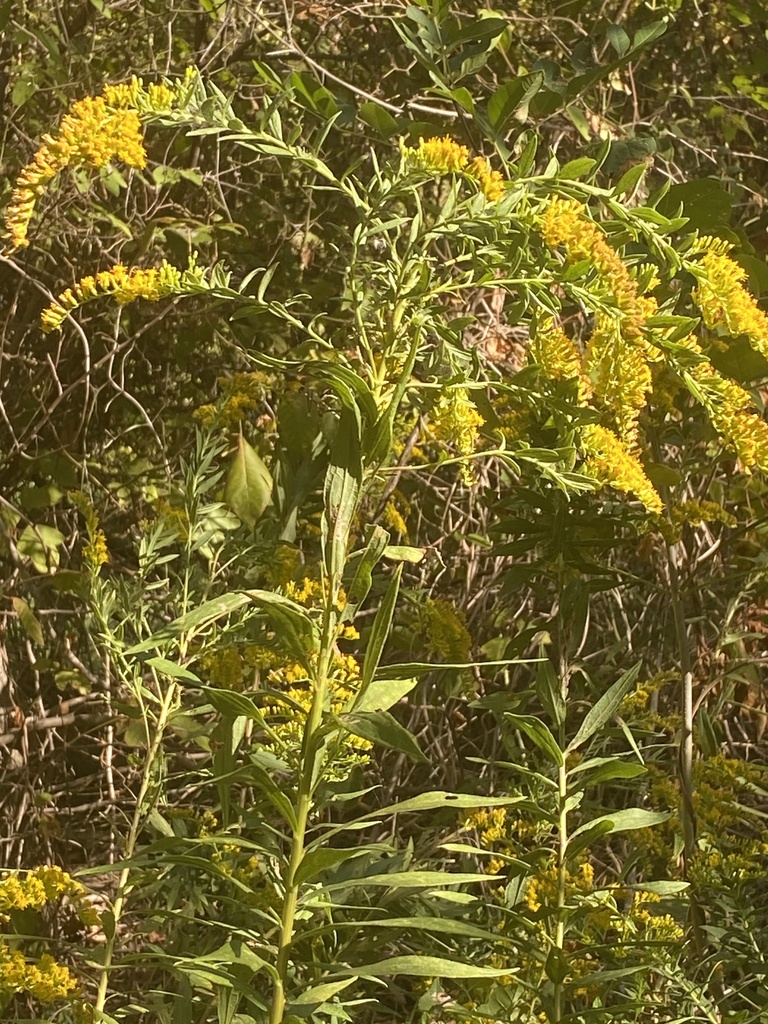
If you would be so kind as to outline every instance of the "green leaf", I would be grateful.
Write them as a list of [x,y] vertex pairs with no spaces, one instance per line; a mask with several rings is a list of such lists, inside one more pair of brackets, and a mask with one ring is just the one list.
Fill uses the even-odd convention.
[[628,670],[605,692],[588,712],[576,735],[567,748],[567,753],[575,750],[585,742],[607,722],[611,719],[618,709],[622,701],[634,684],[639,673],[642,662],[638,662]]
[[378,667],[383,649],[389,634],[397,600],[402,572],[402,565],[398,565],[393,574],[375,618],[368,641],[363,664],[361,698],[367,688],[373,680]]
[[557,174],[558,179],[576,180],[586,175],[596,166],[597,162],[594,158],[585,157],[581,157],[570,161],[560,168]]
[[749,384],[753,381],[768,377],[768,359],[761,353],[754,350],[748,338],[741,336],[731,340],[724,349],[713,347],[709,353],[711,364],[722,374],[731,378],[741,384]]
[[391,958],[386,960],[352,969],[342,970],[342,974],[354,974],[360,977],[388,977],[401,974],[410,976],[451,979],[497,977],[512,975],[514,970],[477,966],[467,963],[429,956],[409,955]]
[[291,1002],[289,1009],[294,1009],[297,1007],[305,1008],[311,1005],[320,1004],[327,1001],[354,982],[357,975],[345,980],[320,984],[307,989]]
[[64,536],[58,529],[44,525],[33,526],[29,525],[24,530],[17,543],[19,554],[30,559],[33,565],[38,572],[45,574],[58,567],[60,559],[59,548],[64,544]]
[[252,528],[272,500],[272,478],[265,464],[247,441],[240,435],[238,439],[238,447],[229,470],[224,495],[225,502],[239,518]]
[[347,548],[350,530],[356,513],[362,484],[362,466],[360,444],[360,416],[356,409],[352,411],[345,405],[342,409],[331,451],[330,462],[326,477],[324,495],[324,513],[322,521],[322,540],[326,568],[331,581],[331,589],[334,596],[338,593],[347,556]]
[[614,187],[613,192],[615,196],[619,197],[633,194],[638,185],[647,172],[649,167],[648,163],[641,163],[629,168],[621,176]]
[[199,677],[186,668],[177,663],[161,657],[154,657],[146,660],[145,664],[152,668],[159,673],[168,677],[182,680],[192,684],[200,684]]
[[573,832],[571,839],[575,839],[583,833],[598,826],[610,825],[605,830],[605,834],[623,831],[647,828],[666,821],[671,817],[671,812],[658,812],[637,808],[629,808],[601,816],[581,826]]
[[563,754],[550,730],[540,719],[527,715],[522,715],[505,712],[503,717],[516,728],[523,732],[542,750],[555,765],[560,766],[564,763]]
[[513,118],[522,121],[526,119],[528,103],[543,85],[545,76],[543,71],[538,71],[531,74],[521,76],[503,84],[493,93],[488,102],[487,111],[489,121],[498,135],[503,136]]
[[432,888],[436,886],[461,885],[492,881],[500,876],[481,873],[458,873],[424,870],[413,870],[358,877],[332,883],[324,887],[329,892],[347,888],[372,886],[390,888]]
[[243,717],[262,723],[264,719],[262,711],[249,697],[236,691],[200,685],[199,689],[204,692],[211,705],[220,713],[231,719]]
[[320,847],[306,853],[299,866],[294,877],[295,884],[300,885],[308,881],[315,879],[324,872],[348,860],[368,853],[370,848],[356,847],[347,849],[339,848],[328,848]]
[[246,596],[254,603],[261,606],[271,621],[282,642],[307,671],[309,671],[311,657],[319,648],[319,633],[317,627],[304,608],[297,603],[281,595],[270,591],[258,590],[245,591]]
[[250,603],[251,599],[246,592],[232,592],[206,602],[190,612],[178,618],[144,641],[126,650],[125,655],[133,655],[155,649],[182,634],[209,624],[225,616]]
[[393,561],[406,562],[417,564],[422,561],[425,553],[425,549],[411,546],[401,545],[387,545],[383,552],[383,557]]
[[421,750],[412,734],[387,711],[376,711],[372,712],[355,712],[333,716],[339,725],[347,732],[406,755],[415,762],[427,763],[427,759]]
[[386,548],[389,535],[381,526],[375,525],[365,549],[347,561],[355,565],[353,578],[347,589],[348,598],[347,603],[347,608],[351,614],[361,605],[369,593],[372,582],[372,573]]
[[368,686],[361,690],[353,706],[354,712],[381,711],[387,711],[414,689],[418,682],[415,678],[408,679],[373,679]]
[[39,621],[32,610],[29,604],[23,598],[17,597],[13,597],[12,602],[13,609],[26,633],[35,644],[42,645],[44,641],[43,631]]
[[386,110],[374,101],[369,101],[361,105],[358,114],[361,120],[375,130],[387,140],[399,132],[399,122]]
[[630,38],[624,29],[619,24],[613,24],[608,26],[606,33],[607,38],[613,49],[615,50],[619,57],[623,57],[630,47]]
[[605,757],[592,759],[578,765],[568,773],[571,777],[578,774],[578,780],[575,784],[575,788],[578,789],[599,784],[612,779],[631,779],[647,773],[645,766],[635,761],[628,761],[619,757]]

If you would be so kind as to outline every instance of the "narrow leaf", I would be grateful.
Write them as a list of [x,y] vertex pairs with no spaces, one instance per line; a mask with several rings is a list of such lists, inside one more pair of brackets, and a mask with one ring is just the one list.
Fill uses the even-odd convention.
[[606,692],[589,711],[576,735],[567,748],[568,752],[574,751],[599,730],[605,723],[611,719],[620,706],[622,701],[636,681],[642,663],[638,662],[624,673]]

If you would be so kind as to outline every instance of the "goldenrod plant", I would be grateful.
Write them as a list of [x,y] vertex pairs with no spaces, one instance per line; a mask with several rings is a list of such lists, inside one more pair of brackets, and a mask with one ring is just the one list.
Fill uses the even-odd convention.
[[[254,166],[270,180],[270,200],[291,194],[291,225],[257,264],[236,259],[253,207],[223,260],[216,253],[235,195],[217,195],[217,231],[186,232],[187,255],[178,252],[178,225],[155,223],[126,239],[46,290],[38,312],[40,351],[78,344],[130,406],[125,382],[143,357],[145,305],[161,333],[198,319],[212,325],[208,347],[186,352],[193,374],[210,355],[214,382],[172,412],[182,451],[165,450],[162,425],[133,400],[137,427],[152,435],[153,466],[142,484],[97,485],[85,469],[60,498],[79,534],[68,550],[44,524],[8,518],[18,556],[55,581],[62,557],[80,558],[68,589],[85,619],[84,641],[100,700],[108,857],[86,866],[104,907],[71,968],[9,928],[0,946],[0,989],[11,1008],[33,1007],[65,1021],[227,1024],[502,1022],[759,1021],[765,989],[757,918],[744,893],[767,855],[760,828],[743,826],[742,804],[759,820],[763,772],[729,756],[706,700],[731,701],[746,657],[731,657],[740,614],[761,587],[765,568],[755,556],[715,635],[696,638],[697,606],[683,540],[702,530],[695,569],[714,557],[768,461],[768,430],[749,370],[768,356],[768,326],[735,238],[695,228],[642,164],[609,174],[610,140],[563,164],[522,126],[545,72],[525,72],[477,105],[462,82],[503,39],[507,22],[493,12],[459,31],[445,2],[421,2],[394,26],[433,83],[434,97],[457,104],[451,128],[396,119],[365,92],[358,119],[375,130],[351,162],[343,157],[352,118],[325,88],[257,61],[260,104],[235,104],[205,71],[111,84],[71,105],[21,172],[5,208],[5,260],[33,254],[36,226],[68,219],[56,192],[74,175],[84,195],[122,165],[126,197],[146,183],[155,141],[166,140],[162,179],[170,189],[195,176],[179,157],[211,151],[234,180]],[[81,911],[84,886],[54,867],[0,879],[0,908],[34,909],[62,895]],[[46,638],[29,602],[13,606],[36,644]],[[739,480],[740,501],[724,499],[725,476]],[[659,28],[623,47],[636,57]],[[128,443],[110,456],[133,465]],[[282,272],[287,251],[302,274]],[[110,531],[110,509],[125,525]]]

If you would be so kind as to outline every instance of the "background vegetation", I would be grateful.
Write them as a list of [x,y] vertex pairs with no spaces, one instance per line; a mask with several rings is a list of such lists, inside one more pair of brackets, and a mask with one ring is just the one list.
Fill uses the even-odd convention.
[[[765,757],[766,493],[760,465],[717,427],[724,397],[697,401],[693,363],[675,347],[695,329],[694,235],[729,241],[758,301],[766,292],[768,20],[762,2],[391,2],[13,2],[0,3],[0,204],[9,205],[15,179],[73,102],[136,75],[155,83],[198,68],[201,92],[184,115],[147,118],[147,167],[70,168],[39,203],[27,246],[0,255],[0,535],[3,587],[0,652],[2,850],[0,992],[3,1019],[251,1023],[290,1021],[760,1021],[768,1011]],[[557,314],[569,337],[582,347],[606,298],[537,228],[551,194],[586,200],[627,267],[656,266],[667,320],[653,328],[668,344],[640,419],[645,469],[664,511],[630,488],[597,488],[583,461],[590,418],[573,379],[542,370],[543,313]],[[115,266],[185,265],[196,251],[199,266],[232,270],[162,302],[87,305],[53,334],[40,332],[40,311],[85,274]],[[524,208],[455,199],[450,178],[396,176],[401,148],[447,134],[524,188]],[[767,342],[711,322],[698,335],[712,366],[763,408]],[[305,677],[330,690],[316,742],[308,739]],[[390,418],[391,444],[354,384],[357,371]],[[302,796],[313,802],[300,873],[295,855]],[[407,361],[408,327],[429,338],[414,366]],[[365,182],[367,220],[344,187]],[[355,614],[335,622],[341,584]],[[63,867],[69,876],[26,874],[43,865]],[[404,300],[401,334],[385,335]],[[371,364],[355,354],[368,331]],[[278,120],[287,150],[273,149]],[[337,532],[344,501],[354,514]],[[286,906],[297,895],[286,942]]]

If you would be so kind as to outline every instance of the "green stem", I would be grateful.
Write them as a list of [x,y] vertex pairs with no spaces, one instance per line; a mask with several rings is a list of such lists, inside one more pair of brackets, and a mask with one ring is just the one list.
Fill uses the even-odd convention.
[[[565,762],[558,767],[558,837],[556,926],[554,944],[555,948],[560,952],[562,961],[565,942],[565,910],[567,894],[567,860],[568,834],[568,811],[567,807],[568,785],[567,769]],[[554,1021],[562,1021],[564,1012],[562,980],[554,982]],[[564,726],[560,727],[560,749],[564,749],[565,743]],[[559,979],[560,964],[557,965]]]
[[269,1024],[280,1024],[284,1020],[290,951],[294,935],[300,885],[295,881],[305,853],[306,835],[316,782],[315,766],[316,748],[315,736],[322,723],[327,685],[335,638],[335,609],[331,606],[332,594],[325,615],[322,644],[311,706],[305,725],[302,743],[301,764],[296,810],[296,824],[292,835],[290,855],[284,878],[284,892],[272,1003],[270,1009]]
[[[161,749],[166,726],[178,693],[178,684],[171,683],[163,697],[144,765],[140,786],[124,851],[124,859],[129,860],[133,857],[146,816],[148,795],[152,779],[155,762]],[[112,909],[113,923],[105,944],[103,961],[100,968],[100,977],[95,1007],[96,1013],[101,1013],[104,1009],[108,994],[109,974],[113,964],[118,928],[131,887],[130,882],[131,869],[130,865],[123,868],[119,876],[116,895]]]

